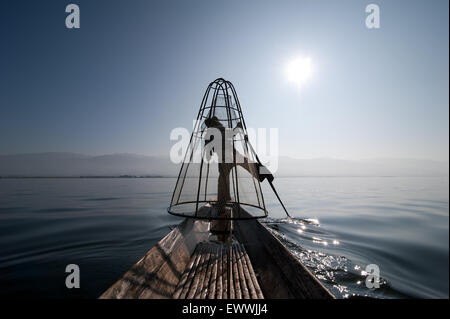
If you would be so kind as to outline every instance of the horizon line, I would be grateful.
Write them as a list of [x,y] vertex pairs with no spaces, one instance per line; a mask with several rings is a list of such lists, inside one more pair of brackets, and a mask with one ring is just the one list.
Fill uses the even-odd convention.
[[[326,159],[342,161],[354,161],[377,160],[402,160],[425,161],[430,161],[435,162],[448,163],[450,160],[449,158],[445,159],[415,158],[417,157],[384,157],[380,156],[374,157],[368,157],[355,159],[343,158],[328,156],[307,157],[301,158],[288,155],[280,155],[277,157],[284,157],[296,160],[317,160]],[[41,152],[29,152],[7,153],[1,153],[0,156],[17,156],[32,155],[55,154],[69,154],[82,156],[87,157],[97,157],[119,155],[128,155],[146,157],[158,157],[160,158],[169,157],[169,155],[153,154],[152,155],[148,154],[126,152],[122,152],[106,153],[97,155],[91,154],[74,152],[66,151],[43,151]]]

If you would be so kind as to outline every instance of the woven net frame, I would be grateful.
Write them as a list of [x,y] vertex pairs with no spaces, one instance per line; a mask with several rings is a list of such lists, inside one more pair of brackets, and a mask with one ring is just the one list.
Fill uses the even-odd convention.
[[246,126],[238,96],[232,83],[223,79],[219,78],[209,84],[203,96],[191,136],[188,149],[185,154],[168,210],[170,214],[183,217],[214,220],[230,220],[263,218],[268,216],[261,187],[261,183],[264,178],[260,174],[261,165],[253,148],[249,143]]

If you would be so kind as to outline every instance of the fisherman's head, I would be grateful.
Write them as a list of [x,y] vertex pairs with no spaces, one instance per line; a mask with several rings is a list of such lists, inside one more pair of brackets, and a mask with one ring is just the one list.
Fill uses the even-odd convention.
[[205,125],[208,127],[213,127],[220,128],[224,126],[222,124],[216,116],[212,116],[214,117],[207,118],[205,121]]

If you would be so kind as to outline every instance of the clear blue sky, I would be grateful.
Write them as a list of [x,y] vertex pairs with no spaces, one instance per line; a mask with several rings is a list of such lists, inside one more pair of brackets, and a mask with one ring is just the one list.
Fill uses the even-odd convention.
[[[279,127],[281,154],[299,158],[332,157],[347,159],[386,157],[448,160],[449,152],[449,4],[448,0],[418,1],[377,1],[381,10],[381,28],[376,30],[365,28],[365,7],[372,1],[263,1],[259,0],[223,1],[200,0],[180,1],[114,1],[110,0],[34,1],[2,1],[0,12],[1,35],[0,66],[0,154],[31,152],[66,151],[90,154],[129,153],[168,155],[172,143],[169,139],[170,129],[181,126],[190,128],[207,84],[219,76],[235,83],[248,127]],[[299,55],[311,57],[315,69],[309,81],[299,90],[286,81],[283,68],[288,61]],[[71,2],[79,5],[81,10],[81,30],[65,29],[65,6]]]

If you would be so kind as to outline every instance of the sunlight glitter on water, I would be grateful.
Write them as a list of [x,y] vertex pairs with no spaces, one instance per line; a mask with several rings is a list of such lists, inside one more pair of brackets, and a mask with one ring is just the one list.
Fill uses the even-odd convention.
[[[276,237],[306,266],[314,273],[317,278],[325,284],[335,296],[339,298],[364,297],[377,297],[377,294],[372,291],[368,291],[365,286],[360,284],[367,278],[368,273],[362,270],[360,265],[354,263],[344,256],[338,256],[320,251],[319,246],[328,247],[328,241],[316,236],[307,236],[307,231],[313,231],[325,234],[324,230],[318,231],[310,228],[320,227],[318,221],[312,223],[308,221],[309,225],[302,220],[284,219],[277,219],[267,218],[264,223],[272,234]],[[305,249],[295,241],[290,239],[290,234],[294,234],[293,230],[300,235],[303,243],[311,243],[319,245],[316,249]],[[385,289],[390,289],[386,280],[380,278],[380,284]],[[329,241],[335,246],[340,245],[338,240],[334,239]],[[302,224],[303,231],[297,227]]]

